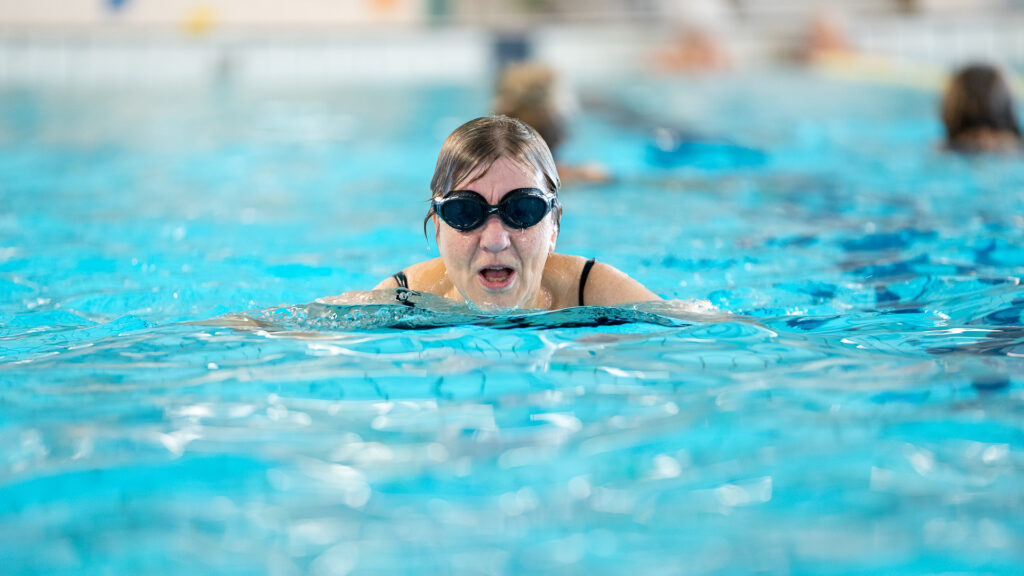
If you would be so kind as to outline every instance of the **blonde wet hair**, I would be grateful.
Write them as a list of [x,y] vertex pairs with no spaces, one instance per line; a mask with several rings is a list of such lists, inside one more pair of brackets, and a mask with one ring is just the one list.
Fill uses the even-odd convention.
[[[483,176],[499,158],[507,157],[523,167],[536,173],[548,193],[556,195],[561,184],[551,152],[547,144],[537,131],[521,120],[503,115],[492,115],[474,119],[458,127],[450,134],[441,147],[430,186],[432,199],[440,199],[453,190],[454,186],[474,175]],[[560,221],[561,207],[557,200],[553,209],[556,227]],[[431,206],[424,221],[424,231],[434,212]]]

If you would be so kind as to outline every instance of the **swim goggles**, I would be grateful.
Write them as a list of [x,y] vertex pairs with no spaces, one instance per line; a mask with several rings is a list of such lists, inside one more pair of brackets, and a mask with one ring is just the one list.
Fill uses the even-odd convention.
[[478,193],[471,191],[452,191],[442,199],[432,200],[432,208],[446,224],[462,232],[471,231],[483,225],[491,214],[497,214],[505,225],[518,229],[526,229],[538,224],[557,203],[557,198],[536,188],[520,188],[508,192],[497,205],[491,205]]

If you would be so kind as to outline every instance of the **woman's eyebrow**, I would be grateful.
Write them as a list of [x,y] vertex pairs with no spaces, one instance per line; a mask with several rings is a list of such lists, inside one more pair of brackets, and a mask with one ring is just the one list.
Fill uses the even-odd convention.
[[456,194],[465,193],[474,194],[478,196],[483,197],[481,193],[471,189],[461,188],[457,188],[459,189],[454,189],[447,192],[443,197],[448,197]]

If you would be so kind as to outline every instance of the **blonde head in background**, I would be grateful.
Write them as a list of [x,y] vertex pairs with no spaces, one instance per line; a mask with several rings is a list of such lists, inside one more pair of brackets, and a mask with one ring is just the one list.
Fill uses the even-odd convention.
[[559,80],[556,71],[548,65],[527,62],[509,65],[502,72],[498,82],[493,109],[494,113],[520,119],[535,129],[545,141],[553,154],[557,155],[557,150],[567,137],[567,126],[575,108],[572,96]]

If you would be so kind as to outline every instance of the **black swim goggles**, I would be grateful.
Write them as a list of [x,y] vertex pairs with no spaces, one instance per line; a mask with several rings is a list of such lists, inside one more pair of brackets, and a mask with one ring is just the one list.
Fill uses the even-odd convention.
[[527,229],[539,223],[558,202],[556,197],[536,188],[520,188],[508,192],[497,205],[491,205],[478,193],[471,191],[452,191],[442,199],[432,200],[432,208],[446,224],[457,230],[464,232],[473,230],[483,225],[491,214],[497,214],[505,225],[518,229]]

